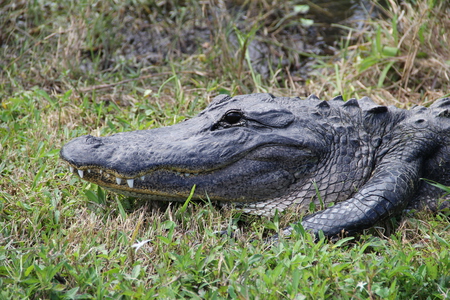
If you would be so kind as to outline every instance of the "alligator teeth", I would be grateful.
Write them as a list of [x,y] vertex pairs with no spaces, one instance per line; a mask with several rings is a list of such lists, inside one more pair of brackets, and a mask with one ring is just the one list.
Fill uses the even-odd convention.
[[192,175],[197,176],[199,173],[198,172],[194,173],[183,173],[176,171],[178,172],[175,172],[176,175],[181,176],[188,177]]
[[99,173],[102,174],[103,172],[103,170],[99,170]]
[[121,178],[116,177],[116,182],[119,186],[121,183]]
[[127,179],[127,183],[130,188],[133,188],[134,183],[134,179]]
[[74,172],[74,168],[71,166],[69,166],[69,170],[72,174]]
[[145,175],[143,176],[142,176],[139,178],[143,181],[145,179]]
[[91,173],[91,169],[88,169],[88,173]]
[[84,171],[82,170],[78,170],[78,175],[79,173],[80,178],[83,178],[84,175]]

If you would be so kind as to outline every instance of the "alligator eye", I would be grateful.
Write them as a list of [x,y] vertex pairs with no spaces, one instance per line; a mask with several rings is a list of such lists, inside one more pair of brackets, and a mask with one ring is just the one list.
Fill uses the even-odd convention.
[[231,125],[236,124],[240,122],[243,116],[242,112],[238,111],[229,111],[224,115],[223,120],[227,122],[227,123]]

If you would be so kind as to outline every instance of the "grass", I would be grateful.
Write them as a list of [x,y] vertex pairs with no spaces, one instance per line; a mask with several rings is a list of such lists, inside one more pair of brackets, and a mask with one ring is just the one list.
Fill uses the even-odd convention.
[[[171,125],[196,114],[218,93],[236,94],[266,90],[278,95],[302,96],[312,92],[326,99],[341,93],[347,98],[369,95],[378,102],[407,107],[417,104],[428,104],[450,92],[449,7],[444,2],[419,0],[398,5],[392,1],[385,10],[386,18],[370,20],[359,30],[349,29],[340,42],[340,52],[317,55],[289,48],[275,48],[291,33],[293,23],[310,16],[292,14],[290,2],[233,1],[251,8],[234,14],[229,10],[216,9],[206,1],[122,2],[88,0],[79,2],[56,1],[10,1],[0,5],[0,67],[0,299],[144,299],[148,298],[331,299],[448,299],[450,294],[450,221],[442,214],[422,213],[401,218],[396,231],[387,237],[381,232],[331,243],[322,239],[316,243],[297,226],[291,238],[271,246],[261,241],[265,236],[295,220],[296,215],[284,214],[271,220],[245,216],[231,209],[220,209],[208,203],[173,204],[161,206],[113,194],[71,176],[59,159],[60,145],[82,134],[105,135],[117,132]],[[156,23],[162,40],[169,34],[176,36],[162,47],[168,51],[156,57],[135,49],[150,47],[138,29]],[[268,40],[271,60],[266,77],[253,67],[248,51],[252,41]],[[189,46],[196,41],[184,39],[192,28],[209,29],[208,41],[193,51]],[[308,77],[302,78],[295,69],[305,61],[315,62]],[[235,239],[215,234],[220,230],[241,231]],[[284,57],[276,56],[276,49],[287,49]],[[236,43],[228,42],[235,35]],[[290,64],[281,63],[285,57]]]

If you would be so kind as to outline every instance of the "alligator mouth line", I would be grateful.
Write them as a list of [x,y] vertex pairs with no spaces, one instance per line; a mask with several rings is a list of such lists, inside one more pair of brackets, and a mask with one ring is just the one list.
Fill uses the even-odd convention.
[[[104,170],[97,167],[93,167],[81,169],[79,169],[69,164],[70,173],[75,173],[81,178],[96,183],[101,183],[109,185],[117,188],[122,186],[125,187],[127,186],[131,189],[135,188],[135,182],[144,182],[146,175],[140,175],[130,178],[120,177],[116,175]],[[192,172],[173,170],[168,170],[172,173],[181,177],[187,178],[195,176],[205,172]],[[157,171],[156,169],[151,172]]]

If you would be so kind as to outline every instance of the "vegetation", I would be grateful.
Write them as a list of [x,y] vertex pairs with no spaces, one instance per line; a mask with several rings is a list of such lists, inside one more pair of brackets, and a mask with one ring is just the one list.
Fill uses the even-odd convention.
[[[263,239],[297,218],[288,212],[271,220],[245,216],[230,208],[219,208],[209,203],[191,203],[160,206],[110,193],[70,175],[58,158],[61,145],[71,139],[84,134],[105,135],[117,132],[169,125],[195,115],[216,95],[268,91],[277,95],[302,96],[313,93],[326,99],[341,93],[346,99],[368,95],[380,103],[407,107],[417,104],[427,105],[450,92],[450,8],[446,1],[417,0],[399,3],[391,0],[383,10],[383,18],[368,19],[357,27],[345,23],[337,26],[344,30],[335,52],[331,46],[322,51],[299,50],[290,44],[297,35],[306,34],[315,43],[323,33],[309,34],[315,31],[306,7],[293,1],[203,1],[185,0],[149,1],[68,1],[7,1],[0,4],[0,243],[0,299],[139,299],[144,298],[335,299],[450,299],[450,221],[443,213],[406,215],[396,224],[398,228],[390,235],[381,230],[356,238],[346,238],[334,243],[323,239],[316,243],[298,225],[292,237],[271,246]],[[263,49],[270,63],[261,66],[251,54],[254,48]],[[218,235],[220,230],[241,231],[235,238]]]

